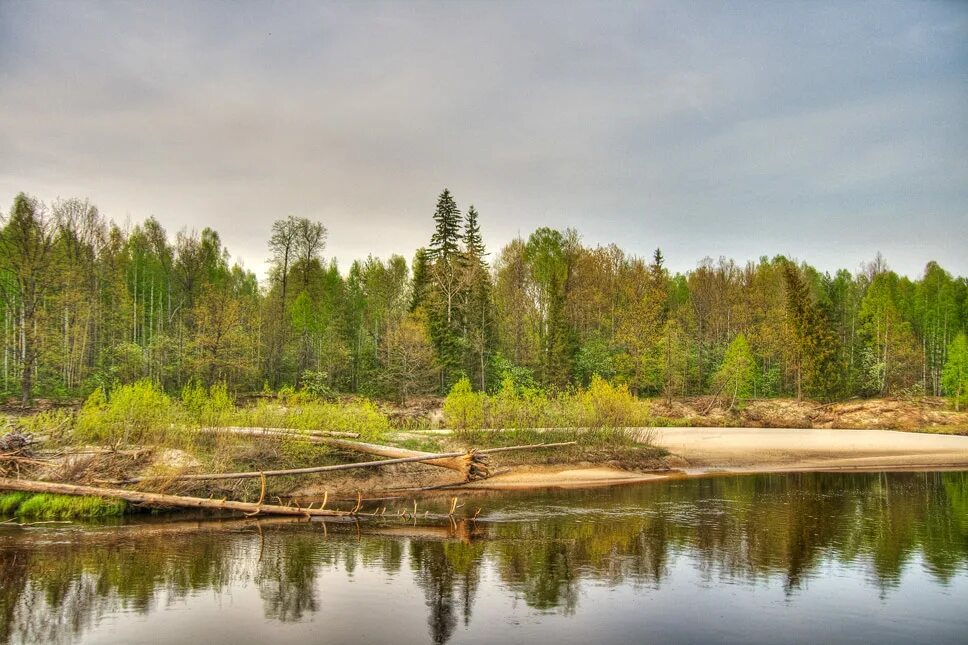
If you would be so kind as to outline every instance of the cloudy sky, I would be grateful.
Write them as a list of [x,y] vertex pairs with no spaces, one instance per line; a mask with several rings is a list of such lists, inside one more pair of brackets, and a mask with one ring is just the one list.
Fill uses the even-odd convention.
[[48,201],[69,196],[88,197],[118,223],[156,216],[169,231],[215,226],[236,258],[261,274],[271,221],[290,214],[318,219],[329,228],[328,254],[345,269],[356,256],[411,253],[430,238],[435,197],[446,185],[463,208],[472,203],[480,210],[485,240],[492,249],[539,226],[576,227],[587,244],[615,242],[641,256],[660,246],[674,270],[687,270],[705,256],[747,259],[784,252],[825,269],[854,268],[880,250],[894,269],[916,276],[931,258],[957,273],[968,274],[968,2],[589,3],[537,2],[360,3],[234,2],[0,2],[0,205],[6,210],[19,190]]

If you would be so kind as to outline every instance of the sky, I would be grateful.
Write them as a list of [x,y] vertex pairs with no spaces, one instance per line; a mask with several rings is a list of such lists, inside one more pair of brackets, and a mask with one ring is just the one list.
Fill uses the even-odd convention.
[[345,272],[353,258],[401,254],[408,258],[431,237],[436,196],[447,186],[463,210],[474,204],[490,251],[541,226],[577,228],[586,245],[617,243],[629,253],[648,257],[660,246],[672,271],[687,271],[705,256],[748,260],[781,254],[807,261],[823,270],[856,269],[880,250],[894,270],[916,277],[931,259],[957,274],[968,275],[968,2],[416,2],[0,2],[0,208],[6,211],[20,190],[48,202],[67,197],[89,198],[104,215],[124,225],[155,216],[169,232],[213,226],[236,259],[263,276],[271,222],[290,215],[322,221],[329,231],[327,252]]

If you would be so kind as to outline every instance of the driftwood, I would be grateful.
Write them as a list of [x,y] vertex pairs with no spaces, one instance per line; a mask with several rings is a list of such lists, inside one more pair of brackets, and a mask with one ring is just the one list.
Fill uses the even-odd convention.
[[398,449],[387,446],[377,446],[373,444],[361,444],[366,446],[377,447],[386,450],[382,454],[398,451],[411,454],[407,456],[382,460],[291,469],[221,473],[145,476],[109,482],[113,484],[132,484],[150,480],[183,481],[236,479],[321,473],[360,468],[379,467],[388,465],[419,462],[437,465],[455,460],[480,464],[484,463],[481,459],[484,455],[501,452],[531,449],[560,447],[576,444],[572,442],[526,445],[495,448],[469,452],[427,453]]
[[320,430],[306,431],[290,428],[258,427],[223,426],[205,427],[199,428],[199,432],[217,434],[221,433],[252,436],[284,437],[303,438],[309,441],[313,441],[318,438],[325,437],[358,438],[360,433],[335,431],[324,431]]
[[321,431],[303,431],[280,428],[231,427],[210,427],[199,429],[203,432],[214,433],[222,432],[239,435],[276,438],[295,438],[340,449],[387,457],[394,459],[407,459],[461,472],[467,479],[485,479],[488,475],[487,467],[484,459],[471,456],[467,453],[454,453],[458,456],[442,456],[431,453],[362,442],[345,440],[340,437],[357,438],[357,433]]
[[459,453],[455,456],[450,454],[443,455],[376,444],[332,438],[318,437],[317,442],[337,449],[359,452],[386,457],[393,459],[414,458],[415,461],[460,472],[466,480],[486,479],[489,475],[484,451],[474,451]]
[[93,496],[120,499],[140,505],[164,508],[175,507],[238,511],[249,515],[266,514],[310,517],[314,516],[335,517],[353,515],[353,511],[340,511],[321,508],[316,509],[267,504],[255,503],[142,492],[115,488],[104,488],[60,483],[4,478],[0,478],[0,490],[18,491],[83,496]]

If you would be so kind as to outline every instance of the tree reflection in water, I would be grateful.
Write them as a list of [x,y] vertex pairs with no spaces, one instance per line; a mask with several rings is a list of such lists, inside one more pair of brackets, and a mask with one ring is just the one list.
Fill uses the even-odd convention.
[[222,592],[252,582],[257,586],[266,619],[298,623],[320,612],[326,597],[320,581],[322,575],[349,575],[360,567],[392,577],[409,576],[425,596],[430,638],[436,643],[448,642],[459,624],[469,625],[485,568],[494,574],[487,591],[521,598],[532,609],[577,614],[583,583],[661,587],[673,562],[686,557],[706,580],[762,582],[779,579],[792,595],[828,561],[863,566],[882,594],[899,585],[909,564],[919,562],[940,585],[968,571],[968,473],[920,474],[807,474],[698,479],[616,489],[488,497],[485,504],[494,520],[395,535],[349,532],[285,520],[143,524],[100,529],[36,530],[0,528],[0,641],[51,642],[72,640],[106,616],[123,610],[148,614],[200,591]]

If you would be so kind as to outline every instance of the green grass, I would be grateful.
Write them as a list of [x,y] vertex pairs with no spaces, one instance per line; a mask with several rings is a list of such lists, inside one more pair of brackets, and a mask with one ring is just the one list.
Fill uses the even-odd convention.
[[122,500],[110,500],[97,497],[87,497],[47,494],[32,494],[20,492],[0,493],[0,515],[42,520],[97,519],[122,516],[129,506]]
[[21,492],[0,493],[0,516],[13,516],[21,504],[31,496],[29,493]]
[[956,435],[968,435],[968,427],[964,426],[956,426],[927,426],[918,428],[910,431],[912,432],[933,434]]
[[448,451],[437,438],[431,437],[425,438],[410,438],[400,441],[393,442],[394,444],[402,448],[419,451],[437,453]]

